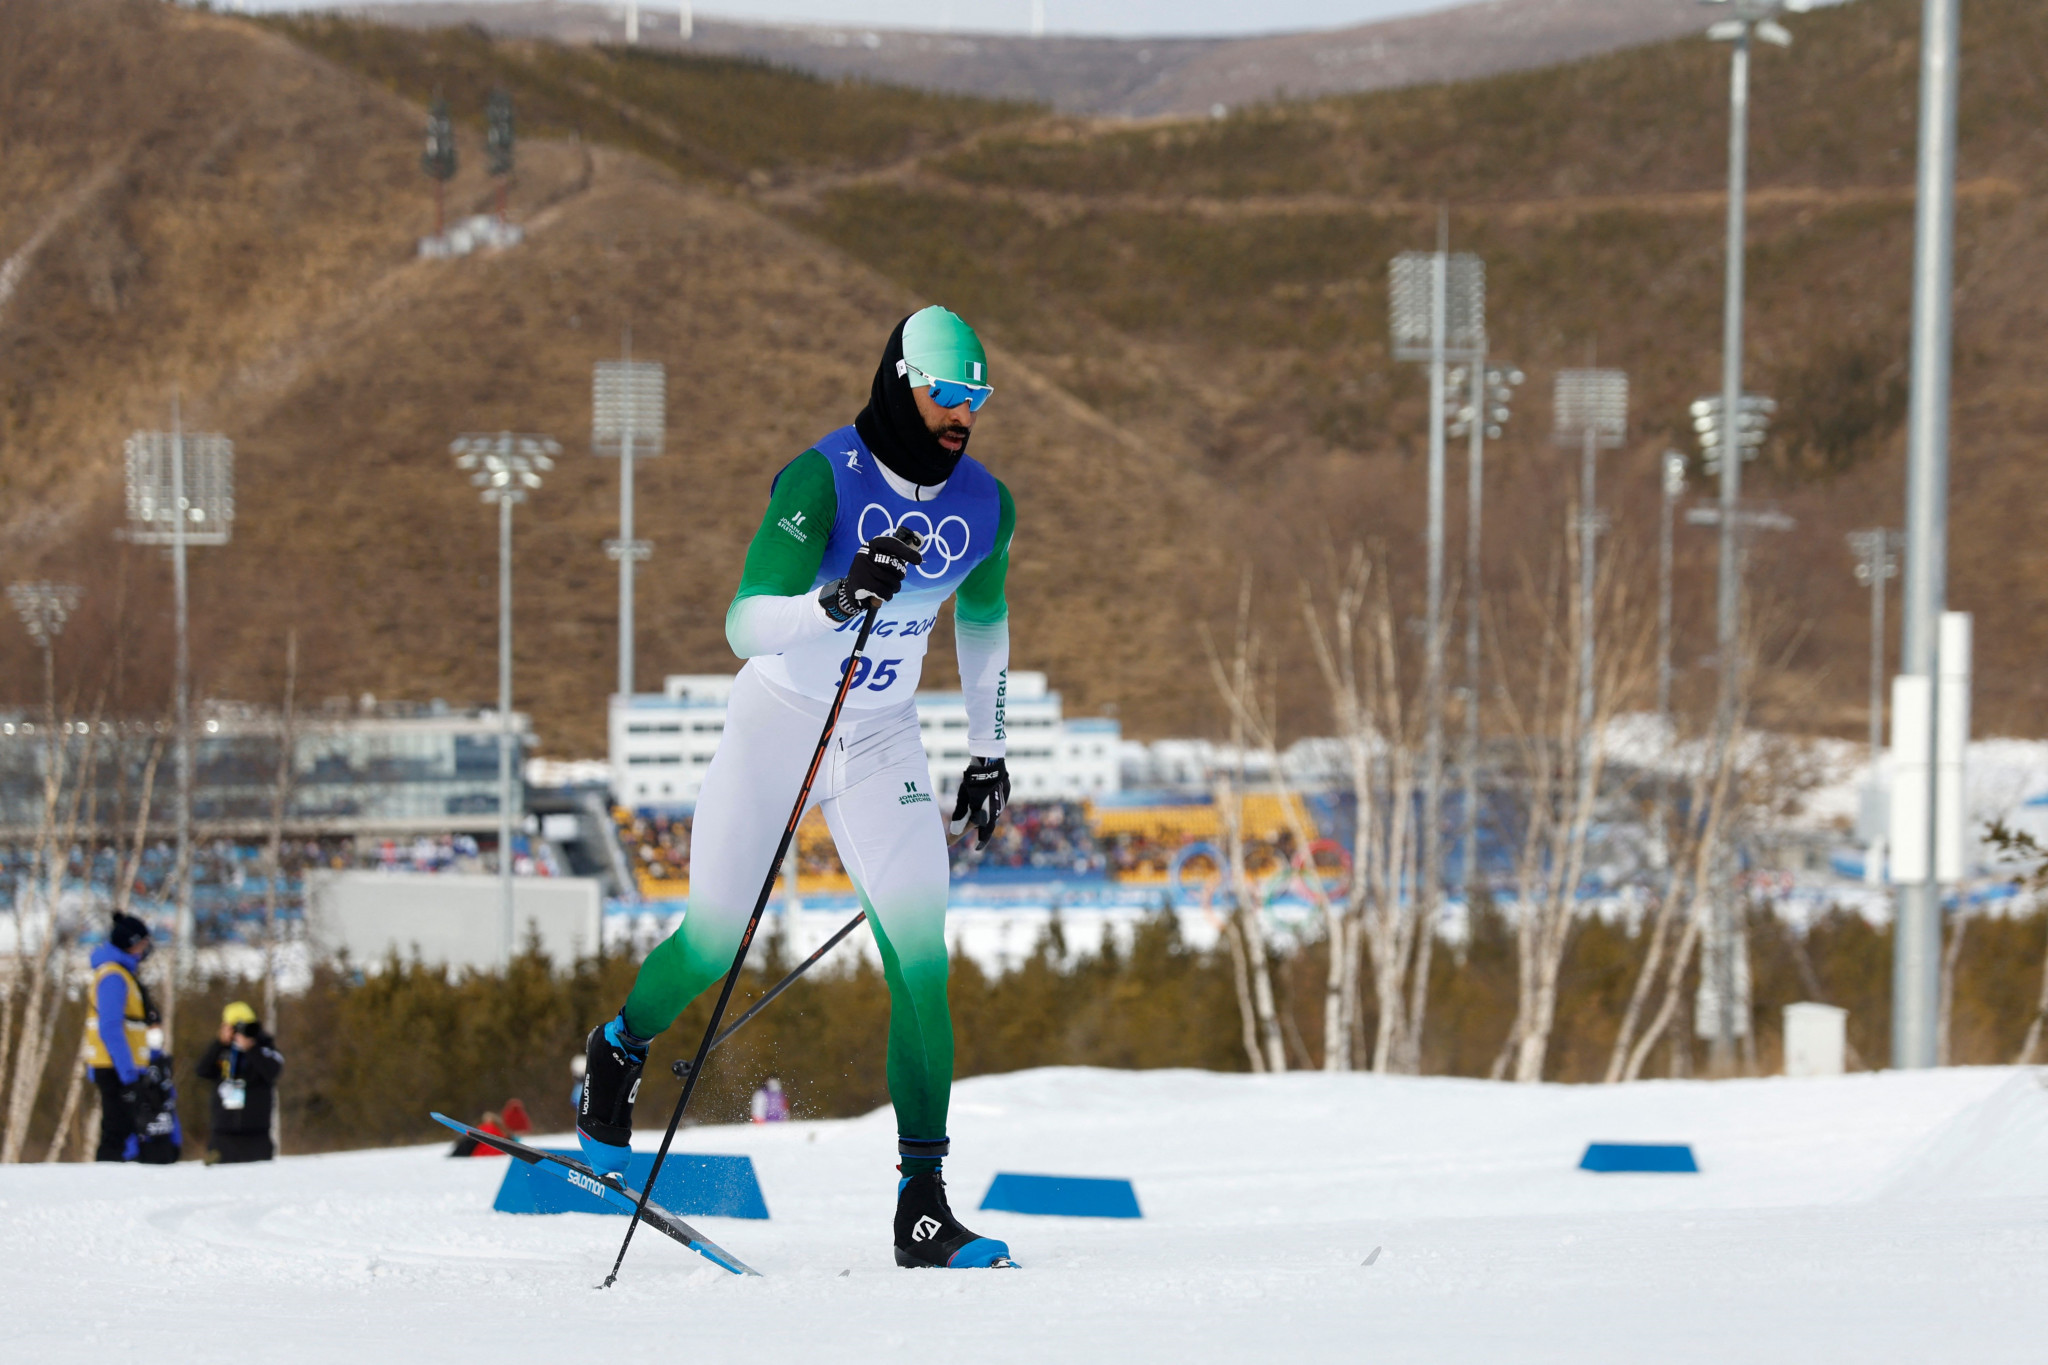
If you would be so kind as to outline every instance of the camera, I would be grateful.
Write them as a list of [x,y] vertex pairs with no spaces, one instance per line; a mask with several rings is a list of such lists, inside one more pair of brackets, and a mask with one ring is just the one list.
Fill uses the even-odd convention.
[[254,1020],[248,1020],[237,1023],[234,1027],[234,1033],[238,1036],[254,1040],[260,1037],[261,1033],[260,1021]]

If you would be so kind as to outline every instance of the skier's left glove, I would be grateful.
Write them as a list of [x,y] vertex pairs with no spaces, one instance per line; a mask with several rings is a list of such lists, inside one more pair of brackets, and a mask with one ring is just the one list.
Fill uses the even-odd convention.
[[985,848],[992,836],[994,825],[1009,802],[1010,784],[1005,758],[987,759],[978,757],[971,760],[961,779],[954,809],[948,824],[948,836],[957,839],[971,824],[977,832],[976,848]]

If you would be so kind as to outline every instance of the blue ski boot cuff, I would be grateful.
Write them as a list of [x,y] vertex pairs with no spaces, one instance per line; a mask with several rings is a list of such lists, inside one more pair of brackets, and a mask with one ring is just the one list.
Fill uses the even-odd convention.
[[644,1062],[651,1039],[638,1037],[626,1027],[623,1011],[604,1026],[603,1035],[608,1042],[636,1056]]

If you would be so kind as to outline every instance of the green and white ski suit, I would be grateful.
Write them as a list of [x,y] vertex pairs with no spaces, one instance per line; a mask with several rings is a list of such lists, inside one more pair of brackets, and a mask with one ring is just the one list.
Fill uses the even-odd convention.
[[[915,487],[881,467],[851,425],[829,435],[779,473],[727,617],[727,640],[746,662],[735,685],[718,749],[705,775],[692,830],[690,896],[683,924],[646,958],[625,1007],[626,1027],[651,1038],[728,970],[810,759],[858,626],[833,622],[816,599],[820,587],[845,573],[855,548],[883,530],[907,523],[925,537],[924,564],[911,568],[901,592],[884,606],[812,792],[869,916],[891,996],[888,1081],[902,1137],[927,1142],[945,1138],[953,1059],[944,928],[949,878],[944,823],[921,740],[914,700],[929,635],[946,598],[954,598],[956,650],[970,718],[970,750],[975,757],[1003,757],[1008,630],[1005,582],[1015,509],[1007,489],[974,459],[964,457],[944,485]],[[936,1161],[905,1157],[905,1173],[935,1167]]]

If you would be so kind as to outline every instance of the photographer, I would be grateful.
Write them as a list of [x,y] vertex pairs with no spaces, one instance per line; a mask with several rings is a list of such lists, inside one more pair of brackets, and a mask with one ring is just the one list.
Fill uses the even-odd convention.
[[251,1005],[236,1000],[225,1007],[219,1034],[198,1063],[197,1074],[212,1087],[211,1123],[206,1164],[264,1161],[275,1157],[271,1128],[276,1083],[284,1064],[271,1036],[265,1033]]

